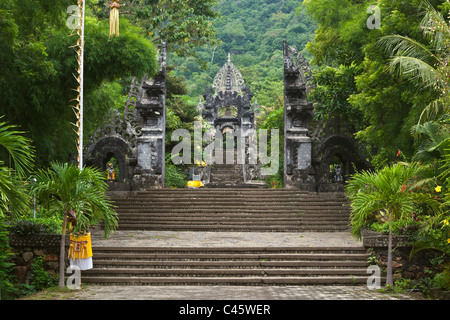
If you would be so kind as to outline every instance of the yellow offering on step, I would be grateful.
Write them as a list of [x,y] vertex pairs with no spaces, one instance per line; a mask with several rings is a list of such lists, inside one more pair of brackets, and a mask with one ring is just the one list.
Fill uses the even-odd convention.
[[190,187],[197,188],[202,187],[204,186],[202,182],[200,181],[188,181],[186,187]]

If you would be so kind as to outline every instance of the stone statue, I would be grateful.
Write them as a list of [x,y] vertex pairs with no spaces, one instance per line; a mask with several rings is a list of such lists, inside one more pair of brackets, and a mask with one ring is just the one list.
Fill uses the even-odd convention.
[[334,180],[336,182],[343,182],[342,169],[340,165],[338,163],[335,167]]
[[115,181],[116,179],[116,175],[115,170],[112,163],[108,163],[107,172],[107,180],[111,181]]

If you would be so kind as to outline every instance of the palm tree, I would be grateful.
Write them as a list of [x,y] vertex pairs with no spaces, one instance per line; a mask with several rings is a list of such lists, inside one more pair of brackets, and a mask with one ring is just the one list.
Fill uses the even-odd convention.
[[449,80],[450,72],[448,62],[450,51],[450,26],[445,20],[441,13],[434,9],[432,5],[426,0],[422,3],[425,10],[425,14],[421,24],[424,34],[430,41],[432,49],[421,43],[408,37],[399,35],[391,35],[380,38],[379,44],[387,49],[392,56],[390,63],[391,70],[397,72],[410,80],[422,89],[428,89],[437,93],[438,97],[435,99],[424,108],[420,117],[419,124],[423,124],[424,122],[441,118],[448,117],[450,97],[450,84]]
[[12,161],[8,167],[3,161],[0,161],[0,215],[4,215],[7,211],[11,213],[12,219],[16,219],[22,214],[26,213],[29,208],[29,200],[23,180],[25,176],[33,167],[34,153],[34,149],[29,139],[23,136],[23,132],[16,130],[17,126],[9,125],[5,122],[0,122],[0,144],[6,151],[8,156]]
[[86,231],[89,226],[99,223],[103,220],[104,226],[104,233],[105,239],[117,226],[117,215],[113,209],[112,203],[108,199],[106,195],[107,187],[103,173],[94,168],[83,168],[81,171],[77,166],[66,164],[52,163],[48,170],[39,170],[35,177],[37,181],[32,188],[32,193],[35,195],[42,205],[48,207],[54,214],[63,215],[63,221],[61,245],[60,250],[60,264],[59,287],[64,287],[65,236],[68,215],[74,215],[76,219],[76,223],[72,232],[74,233]]
[[351,216],[352,234],[359,239],[361,238],[361,229],[372,219],[378,214],[382,213],[386,215],[389,223],[388,257],[387,268],[387,279],[386,284],[391,286],[393,285],[392,274],[392,220],[409,219],[415,204],[427,204],[437,210],[439,204],[436,200],[432,199],[430,195],[411,192],[414,186],[407,187],[412,182],[415,177],[420,175],[421,168],[419,164],[415,163],[409,164],[403,163],[399,163],[391,166],[387,166],[376,172],[364,171],[353,175],[346,188],[346,192],[349,198],[351,205]]

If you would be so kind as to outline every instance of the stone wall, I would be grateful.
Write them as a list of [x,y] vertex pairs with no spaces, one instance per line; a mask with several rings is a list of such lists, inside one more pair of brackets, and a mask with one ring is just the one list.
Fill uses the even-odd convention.
[[[392,246],[393,250],[392,257],[392,265],[394,282],[400,278],[416,280],[422,278],[432,276],[436,271],[430,260],[440,257],[442,253],[436,250],[423,250],[418,252],[410,258],[412,247],[412,242],[408,236],[393,236]],[[388,235],[383,235],[373,231],[364,230],[361,232],[362,236],[363,245],[371,251],[375,256],[379,266],[384,269],[387,269],[388,242]]]
[[[44,269],[48,272],[58,274],[59,272],[59,263],[61,235],[33,235],[24,237],[18,236],[10,235],[10,239],[9,244],[14,254],[11,261],[15,266],[14,272],[18,282],[21,283],[28,283],[32,280],[31,269],[31,265],[36,257],[45,256]],[[69,238],[67,235],[66,240],[66,249],[69,245]]]

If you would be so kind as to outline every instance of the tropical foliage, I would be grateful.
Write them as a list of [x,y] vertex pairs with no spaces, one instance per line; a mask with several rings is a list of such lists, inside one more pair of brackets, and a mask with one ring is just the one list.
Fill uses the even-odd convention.
[[104,173],[95,168],[83,168],[81,171],[77,166],[66,164],[52,163],[49,169],[45,170],[39,170],[33,177],[37,180],[31,189],[31,194],[35,196],[38,200],[38,204],[47,210],[46,216],[60,215],[63,217],[72,216],[76,222],[72,226],[72,233],[83,233],[87,231],[90,226],[98,224],[102,221],[104,228],[104,234],[106,238],[117,226],[117,215],[113,209],[112,203],[106,195],[108,186],[105,180]]
[[21,131],[17,131],[15,126],[9,125],[5,122],[0,122],[0,147],[5,150],[11,160],[9,166],[0,160],[0,216],[3,216],[7,213],[11,213],[12,218],[16,220],[19,215],[28,211],[29,199],[25,186],[25,181],[23,180],[33,167],[33,162],[34,150],[29,139],[25,137]]
[[[377,30],[365,30],[368,36],[364,38],[356,36],[364,29],[362,22],[368,17],[355,12],[344,22],[338,14],[342,8],[357,10],[358,5],[351,6],[351,1],[344,1],[334,4],[340,8],[326,16],[324,4],[321,0],[309,0],[304,2],[308,11],[319,20],[319,29],[314,42],[308,45],[321,69],[318,79],[318,86],[313,95],[324,103],[318,110],[320,115],[328,116],[336,111],[361,110],[363,118],[355,127],[357,137],[368,145],[369,151],[376,150],[371,158],[376,170],[355,173],[345,188],[352,205],[351,223],[353,236],[360,238],[362,228],[371,228],[378,231],[387,231],[389,236],[387,284],[392,285],[392,232],[407,233],[416,241],[412,254],[424,248],[438,249],[449,255],[450,231],[449,227],[448,166],[450,135],[448,124],[448,76],[447,65],[450,28],[443,14],[447,14],[450,7],[449,1],[415,1],[407,2],[379,0],[383,26]],[[355,70],[354,74],[347,73],[347,85],[341,85],[342,79],[338,70]],[[368,2],[360,3],[359,11],[365,8]],[[436,278],[447,278],[445,271]],[[337,100],[329,105],[331,95]]]
[[15,126],[9,125],[4,122],[0,122],[0,147],[5,150],[12,160],[7,163],[0,161],[0,295],[10,297],[15,290],[12,284],[13,279],[10,259],[12,255],[11,249],[9,246],[9,231],[7,227],[8,220],[17,221],[22,214],[28,213],[30,201],[24,179],[27,173],[32,169],[34,150],[28,138],[25,137],[21,131],[17,131]]
[[414,39],[400,35],[393,35],[382,37],[378,42],[386,48],[393,57],[390,63],[391,70],[398,72],[418,87],[437,92],[438,96],[425,107],[421,114],[419,122],[422,123],[429,120],[436,120],[448,118],[449,111],[448,107],[449,103],[449,79],[448,59],[450,52],[450,26],[441,13],[434,8],[428,1],[423,1],[423,6],[425,10],[425,14],[421,23],[425,38],[429,40],[430,45],[425,45]]
[[440,203],[432,198],[430,194],[425,193],[413,192],[416,185],[413,180],[417,180],[421,172],[421,167],[415,163],[408,165],[398,163],[391,166],[387,166],[376,172],[362,172],[354,175],[348,185],[346,189],[349,198],[351,202],[351,218],[352,232],[356,237],[361,238],[361,228],[367,225],[368,222],[376,221],[376,219],[389,224],[388,270],[387,271],[387,284],[393,286],[392,269],[392,221],[412,220],[411,214],[415,211],[415,207],[426,205],[437,211]]
[[[77,166],[65,164],[52,163],[48,170],[40,170],[34,177],[36,181],[32,188],[31,192],[39,201],[42,206],[46,207],[50,215],[63,215],[63,221],[60,254],[60,261],[65,261],[65,235],[67,227],[68,217],[71,216],[71,232],[74,234],[85,234],[90,226],[103,222],[105,238],[117,227],[117,215],[113,209],[112,204],[106,196],[106,192],[108,187],[103,173],[97,169],[91,168],[83,168],[80,170]],[[64,287],[64,270],[65,266],[62,262],[60,266],[59,283],[59,287]]]
[[283,105],[283,39],[296,48],[310,59],[311,55],[305,48],[306,44],[313,39],[316,23],[305,11],[302,7],[298,7],[299,2],[294,0],[283,1],[273,0],[251,0],[231,1],[219,0],[216,7],[220,15],[213,20],[214,26],[217,31],[216,38],[221,41],[221,45],[211,45],[202,47],[197,50],[197,56],[206,63],[200,64],[193,58],[182,59],[174,57],[172,61],[177,66],[175,71],[177,75],[189,80],[187,86],[187,94],[198,101],[208,87],[212,85],[214,77],[227,60],[228,53],[230,53],[232,61],[242,73],[247,85],[254,95],[254,99],[261,105],[262,111],[258,120],[259,125],[269,113]]

